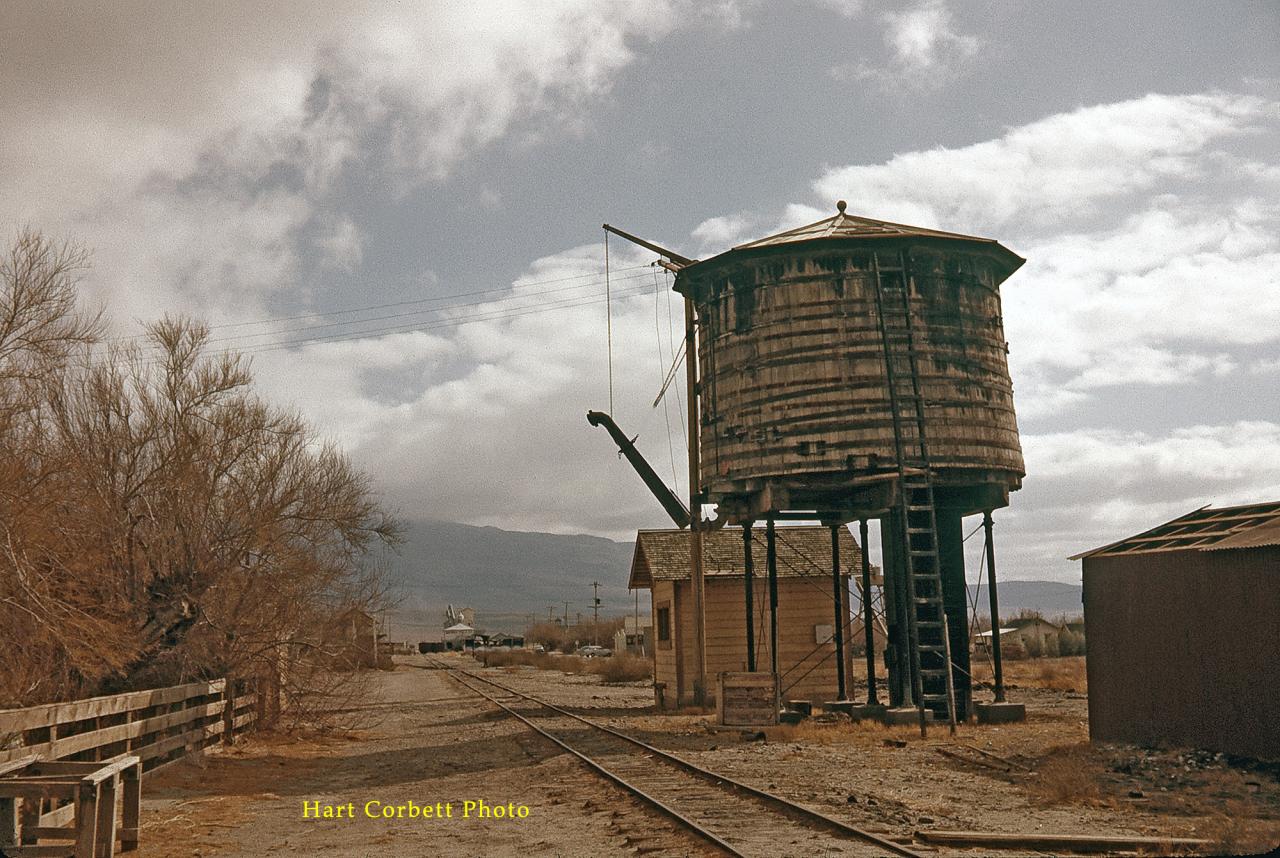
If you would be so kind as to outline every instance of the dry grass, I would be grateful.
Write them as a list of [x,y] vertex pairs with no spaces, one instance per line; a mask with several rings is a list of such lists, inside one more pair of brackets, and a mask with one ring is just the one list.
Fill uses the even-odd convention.
[[479,653],[476,657],[487,667],[529,666],[542,670],[551,670],[575,674],[594,674],[600,676],[604,682],[616,683],[637,681],[647,679],[651,676],[652,662],[647,658],[630,654],[623,654],[602,658],[587,658],[576,656],[538,653],[527,650],[499,650]]
[[1088,743],[1052,747],[1047,756],[1036,769],[1037,777],[1027,785],[1030,796],[1046,805],[1065,804],[1080,804],[1096,806],[1104,806],[1110,803],[1103,798],[1101,786],[1104,774],[1102,765],[1098,761]]
[[[1004,661],[1003,666],[1003,675],[1006,685],[1034,688],[1076,693],[1088,693],[1085,656],[1067,656],[1054,658],[1044,658],[1015,661]],[[973,673],[975,680],[988,684],[994,681],[990,663],[984,659],[975,663]]]
[[877,742],[886,738],[907,738],[917,734],[914,727],[890,727],[878,721],[868,721],[851,722],[846,720],[829,723],[809,719],[796,724],[769,728],[770,741],[825,745]]
[[1276,825],[1255,819],[1250,805],[1244,801],[1230,800],[1223,804],[1220,810],[1196,825],[1195,836],[1211,840],[1215,854],[1234,855],[1264,854],[1280,846],[1280,834]]

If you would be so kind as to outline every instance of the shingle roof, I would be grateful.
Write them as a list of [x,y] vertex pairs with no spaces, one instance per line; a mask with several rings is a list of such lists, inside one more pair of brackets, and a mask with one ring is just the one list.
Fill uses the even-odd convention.
[[[689,531],[669,529],[665,530],[642,530],[638,531],[628,587],[633,588],[649,588],[653,580],[684,580],[690,577]],[[824,526],[776,527],[778,577],[831,575],[831,553],[830,530]],[[744,558],[741,528],[726,527],[703,533],[703,566],[706,577],[730,577],[743,575]],[[860,574],[861,553],[854,537],[846,526],[840,529],[840,565],[845,574]],[[753,556],[755,575],[766,575],[766,540],[764,527],[755,527],[753,533]]]
[[1219,508],[1203,507],[1146,531],[1111,544],[1075,555],[1069,559],[1079,559],[1087,557],[1139,554],[1181,550],[1219,550],[1280,545],[1280,501]]

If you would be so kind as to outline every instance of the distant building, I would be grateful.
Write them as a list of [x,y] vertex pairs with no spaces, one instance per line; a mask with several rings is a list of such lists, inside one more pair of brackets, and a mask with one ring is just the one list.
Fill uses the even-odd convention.
[[[835,649],[832,635],[835,617],[830,566],[830,529],[820,526],[778,528],[778,656],[781,695],[784,699],[835,700],[837,693]],[[638,532],[628,587],[652,591],[654,678],[662,687],[664,706],[676,707],[693,701],[695,621],[692,606],[689,534],[687,530],[643,530]],[[727,527],[703,533],[708,702],[714,698],[717,673],[747,669],[742,529]],[[763,528],[756,528],[759,539],[754,543],[753,615],[758,671],[768,671],[771,665],[768,590]],[[860,572],[860,549],[847,527],[840,530],[842,589],[847,592],[849,574]],[[846,634],[846,676],[852,673]]]
[[1064,630],[1064,626],[1048,621],[1041,617],[1023,617],[1003,621],[1001,629],[1002,648],[1008,643],[1016,642],[1022,645],[1030,656],[1057,654],[1059,637]]
[[457,623],[445,628],[443,632],[444,645],[446,650],[458,650],[465,649],[472,645],[477,635],[475,628],[464,623]]
[[649,616],[642,616],[638,618],[633,615],[626,615],[623,620],[623,626],[614,633],[613,650],[616,654],[624,652],[640,655],[652,655],[653,622]]
[[1088,630],[1087,663],[1090,735],[1095,740],[1191,746],[1262,759],[1280,760],[1280,555],[1280,502],[1212,509],[1205,507],[1127,539],[1076,556],[1083,560],[1084,612]]

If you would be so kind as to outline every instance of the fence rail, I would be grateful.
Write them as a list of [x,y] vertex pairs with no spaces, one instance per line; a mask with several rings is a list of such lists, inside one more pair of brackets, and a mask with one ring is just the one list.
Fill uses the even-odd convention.
[[226,678],[210,681],[17,709],[0,710],[0,764],[34,754],[45,760],[97,761],[128,753],[141,758],[144,771],[150,771],[247,730],[256,722],[260,708],[258,695],[242,680],[230,691]]

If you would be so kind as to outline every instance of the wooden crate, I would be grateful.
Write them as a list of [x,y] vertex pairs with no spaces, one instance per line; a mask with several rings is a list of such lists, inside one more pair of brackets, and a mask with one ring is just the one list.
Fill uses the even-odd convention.
[[717,675],[717,697],[716,702],[718,723],[727,726],[769,726],[778,724],[779,702],[777,677],[773,673],[754,672],[722,672]]
[[[13,858],[110,858],[115,855],[118,840],[121,852],[137,849],[140,812],[142,759],[135,755],[121,755],[109,761],[44,761],[34,755],[0,764],[0,853]],[[40,813],[45,805],[51,805],[49,812]]]

